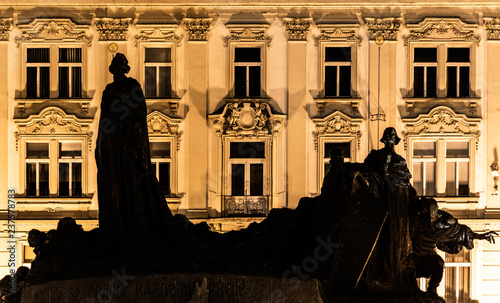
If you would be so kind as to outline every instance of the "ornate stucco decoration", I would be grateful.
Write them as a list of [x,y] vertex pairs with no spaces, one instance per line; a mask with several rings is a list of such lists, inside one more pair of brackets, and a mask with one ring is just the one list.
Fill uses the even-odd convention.
[[189,41],[207,41],[207,37],[208,33],[212,20],[212,18],[184,18],[183,21],[185,27],[188,33]]
[[127,40],[127,34],[132,18],[96,18],[93,23],[96,29],[99,33],[99,41],[123,41]]
[[91,150],[91,141],[93,133],[90,129],[90,125],[93,121],[93,119],[80,119],[73,115],[68,115],[60,108],[51,106],[44,109],[37,115],[31,115],[27,118],[23,119],[16,119],[14,120],[17,125],[17,131],[15,132],[16,140],[16,151],[18,148],[18,143],[20,136],[31,135],[86,135],[89,146],[89,150]]
[[265,41],[267,46],[270,47],[272,40],[272,38],[266,35],[265,32],[270,26],[267,24],[226,24],[226,26],[230,31],[230,35],[224,38],[225,43],[225,47],[227,47],[231,41],[243,42],[250,41]]
[[178,26],[177,24],[165,24],[159,25],[141,24],[137,24],[136,27],[140,32],[141,34],[135,35],[134,40],[135,46],[138,46],[140,42],[167,42],[172,41],[178,46],[180,46],[182,41],[182,36],[177,36],[174,32]]
[[318,149],[319,139],[324,136],[336,136],[345,137],[347,136],[356,138],[357,146],[358,150],[360,150],[360,139],[362,135],[360,129],[363,119],[359,118],[352,118],[339,111],[336,111],[323,118],[314,118],[312,119],[315,125],[315,131],[313,131],[313,137],[316,151]]
[[394,18],[364,18],[369,35],[369,40],[375,40],[378,36],[382,36],[386,40],[397,40],[397,34],[400,28],[401,24],[401,20]]
[[179,131],[179,125],[182,121],[182,119],[172,118],[168,116],[157,110],[156,110],[147,115],[147,121],[148,133],[151,135],[160,135],[174,137],[176,142],[176,147],[178,151],[180,149],[181,137],[183,133],[182,131]]
[[321,30],[321,34],[314,38],[315,42],[315,46],[319,46],[321,41],[353,41],[358,43],[358,46],[360,46],[362,41],[362,37],[358,34],[359,24],[318,24],[317,27]]
[[485,27],[486,28],[487,36],[488,40],[500,40],[500,20],[499,16],[494,18],[483,18]]
[[479,45],[480,37],[473,32],[477,29],[477,24],[470,24],[464,22],[458,18],[425,18],[423,21],[417,24],[408,24],[406,25],[410,33],[404,37],[405,45],[412,41],[441,40],[439,39],[466,41],[473,41]]
[[218,137],[227,134],[232,134],[241,137],[257,137],[261,135],[265,135],[270,134],[274,136],[278,136],[283,126],[286,115],[273,113],[269,104],[256,102],[241,102],[237,103],[229,103],[225,105],[222,114],[216,114],[208,115],[212,126],[215,130]]
[[478,140],[480,135],[479,124],[482,120],[479,118],[470,118],[463,114],[457,114],[450,108],[446,106],[439,106],[434,108],[427,114],[421,114],[415,118],[410,118],[402,119],[406,129],[402,132],[403,136],[405,151],[407,148],[408,136],[414,136],[437,135],[441,136],[452,135],[472,135],[475,139],[476,151],[478,148]]
[[306,41],[307,39],[307,34],[309,30],[312,20],[312,18],[284,18],[286,31],[287,31],[288,35],[290,41]]
[[11,30],[12,22],[12,18],[3,18],[1,19],[0,20],[0,41],[8,41],[9,37],[9,31]]
[[15,44],[19,47],[22,42],[69,42],[80,41],[84,42],[89,46],[91,46],[93,36],[87,36],[84,32],[88,29],[89,25],[77,25],[70,18],[52,19],[39,19],[37,18],[28,24],[22,25],[17,25],[22,32],[21,36],[15,36]]

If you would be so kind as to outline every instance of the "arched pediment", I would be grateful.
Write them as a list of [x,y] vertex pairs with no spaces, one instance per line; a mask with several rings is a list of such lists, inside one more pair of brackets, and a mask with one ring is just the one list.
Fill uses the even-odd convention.
[[358,151],[360,147],[360,139],[362,135],[360,129],[363,119],[359,118],[352,118],[343,113],[339,111],[336,111],[323,118],[314,118],[312,119],[315,124],[315,131],[313,132],[315,147],[316,151],[318,149],[319,136],[353,136],[357,138]]
[[19,29],[22,30],[21,36],[15,37],[15,41],[18,47],[23,42],[68,42],[81,41],[87,43],[88,46],[91,46],[93,37],[85,35],[85,31],[90,27],[87,25],[77,25],[70,18],[47,19],[42,19],[36,18],[28,24],[22,25],[18,25]]
[[472,41],[479,43],[481,38],[474,32],[478,25],[466,23],[458,18],[426,18],[418,24],[408,24],[406,25],[410,33],[404,37],[406,46],[410,41],[422,41],[445,40]]
[[434,136],[438,135],[442,136],[459,135],[470,135],[476,137],[476,150],[477,148],[477,140],[480,135],[479,124],[482,120],[479,118],[470,118],[463,114],[457,114],[450,108],[446,106],[439,106],[434,108],[427,114],[421,114],[415,118],[407,118],[402,120],[405,125],[405,130],[403,131],[403,135],[405,143],[405,150],[408,136]]
[[158,135],[171,136],[175,137],[177,144],[177,150],[181,149],[180,148],[181,137],[183,133],[182,131],[179,131],[179,125],[182,121],[182,119],[172,118],[168,116],[157,110],[155,110],[147,115],[147,121],[148,133],[151,135]]

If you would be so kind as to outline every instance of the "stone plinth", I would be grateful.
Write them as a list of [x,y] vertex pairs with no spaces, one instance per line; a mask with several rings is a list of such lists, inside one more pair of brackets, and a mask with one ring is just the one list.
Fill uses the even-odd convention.
[[[59,281],[55,281],[38,285],[29,285],[24,288],[22,294],[22,302],[53,303],[80,302],[84,303],[93,302],[132,302],[136,303],[173,302],[186,302],[193,297],[193,302],[201,303],[208,302],[220,303],[227,302],[235,303],[254,302],[323,302],[320,295],[319,284],[317,280],[300,281],[296,279],[284,279],[261,276],[254,276],[219,274],[171,274],[132,276],[125,272],[113,272],[111,276]],[[202,285],[203,277],[207,277],[207,287],[197,293],[208,293],[208,301],[192,296],[196,291],[196,284]]]

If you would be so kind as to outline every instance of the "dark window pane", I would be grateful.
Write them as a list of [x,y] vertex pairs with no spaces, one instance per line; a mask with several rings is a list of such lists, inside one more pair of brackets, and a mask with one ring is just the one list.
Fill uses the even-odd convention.
[[157,171],[156,165],[157,167],[157,162],[153,161],[152,160],[152,165],[154,174],[156,177],[156,169]]
[[27,75],[26,92],[26,96],[30,98],[34,98],[37,97],[37,67],[27,67]]
[[40,171],[39,172],[39,196],[48,196],[49,194],[49,164],[47,163],[40,163],[39,166]]
[[249,69],[249,96],[254,97],[260,97],[261,93],[261,70],[260,66],[250,66]]
[[50,68],[48,67],[40,67],[40,97],[49,98],[50,96]]
[[469,94],[470,90],[470,78],[469,69],[471,69],[467,66],[461,66],[459,72],[460,72],[459,87],[460,91],[459,92],[459,96],[462,97],[467,97],[471,94]]
[[70,97],[69,96],[69,67],[59,67],[59,97],[64,98]]
[[447,96],[450,97],[457,97],[457,67],[453,66],[449,66],[448,68],[447,66]]
[[82,194],[82,164],[80,163],[72,163],[72,196],[81,196]]
[[243,164],[232,164],[231,167],[231,195],[234,196],[244,196],[244,187],[245,169],[245,165]]
[[437,48],[415,48],[414,51],[414,62],[437,62]]
[[428,67],[427,68],[427,88],[426,97],[437,97],[437,68],[435,67],[430,66]]
[[470,62],[470,48],[448,48],[448,55],[447,62]]
[[82,61],[82,55],[81,48],[60,48],[59,51],[59,62],[64,63],[81,63]]
[[159,67],[159,97],[168,98],[171,96],[171,68],[169,67]]
[[235,81],[234,85],[235,97],[245,97],[247,96],[246,87],[246,81],[247,83],[246,75],[246,71],[247,67],[245,66],[235,66],[235,70],[234,81]]
[[424,85],[424,67],[414,67],[414,97],[423,97],[425,96]]
[[46,63],[50,62],[50,49],[48,48],[28,48],[27,51],[27,62],[30,63]]
[[171,49],[169,48],[146,48],[145,51],[145,62],[171,62]]
[[230,142],[230,158],[265,158],[265,142]]
[[350,158],[351,156],[351,149],[350,151],[351,145],[349,142],[328,142],[330,143],[325,143],[324,154],[324,158],[330,159],[330,152],[335,149],[336,150],[340,150],[344,158]]
[[48,159],[49,157],[49,144],[47,143],[27,143],[27,149],[26,158],[31,158],[29,159],[36,158],[41,158]]
[[417,141],[419,142],[414,142],[413,155],[414,158],[435,158],[436,156],[436,142],[426,141]]
[[333,97],[337,96],[337,66],[326,66],[325,69],[325,96],[328,97]]
[[351,60],[351,48],[349,47],[328,47],[326,48],[325,49],[325,62],[350,62]]
[[423,168],[425,163],[423,162],[414,162],[413,165],[412,175],[413,181],[413,186],[416,190],[417,194],[421,196],[424,195],[423,190]]
[[59,145],[59,158],[78,158],[82,156],[82,153],[81,142],[60,142]]
[[235,62],[261,62],[261,49],[259,48],[235,48]]
[[163,162],[159,163],[159,180],[160,186],[164,195],[170,195],[171,191],[170,190],[170,163]]
[[171,149],[170,142],[150,142],[150,148],[151,158],[170,158],[171,156]]
[[339,96],[350,96],[351,94],[351,67],[349,66],[340,66],[339,77]]
[[82,75],[81,77],[82,72],[81,67],[72,67],[72,97],[77,98],[81,97],[82,95]]
[[156,97],[156,87],[157,83],[156,78],[157,74],[156,71],[157,67],[145,67],[145,97],[147,98]]
[[446,145],[446,157],[449,158],[469,158],[469,142],[465,141],[459,141],[455,142],[447,142]]
[[69,190],[69,163],[60,163],[59,166],[59,195],[62,196],[68,196],[70,195]]
[[253,196],[262,196],[263,194],[263,164],[250,164],[250,195]]
[[329,171],[331,167],[331,164],[329,163],[325,163],[324,166],[324,174],[326,175]]
[[36,196],[36,163],[27,163],[26,166],[26,195],[29,196]]

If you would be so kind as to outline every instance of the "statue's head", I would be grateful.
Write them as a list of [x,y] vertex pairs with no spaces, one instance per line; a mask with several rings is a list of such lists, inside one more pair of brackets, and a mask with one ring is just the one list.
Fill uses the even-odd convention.
[[379,141],[385,144],[387,144],[392,143],[393,145],[397,145],[400,141],[401,140],[397,135],[395,128],[391,127],[389,127],[385,129],[382,137]]
[[34,247],[38,246],[43,245],[47,238],[47,236],[45,232],[42,232],[36,229],[32,229],[28,234],[28,242],[30,247]]
[[128,65],[128,61],[126,57],[121,53],[116,53],[109,67],[109,71],[114,75],[123,75],[129,72],[130,70],[130,66]]
[[63,231],[76,230],[74,231],[83,229],[82,228],[80,224],[79,226],[74,219],[70,217],[64,217],[66,218],[62,218],[58,223],[57,228],[58,233],[60,231],[65,232]]

